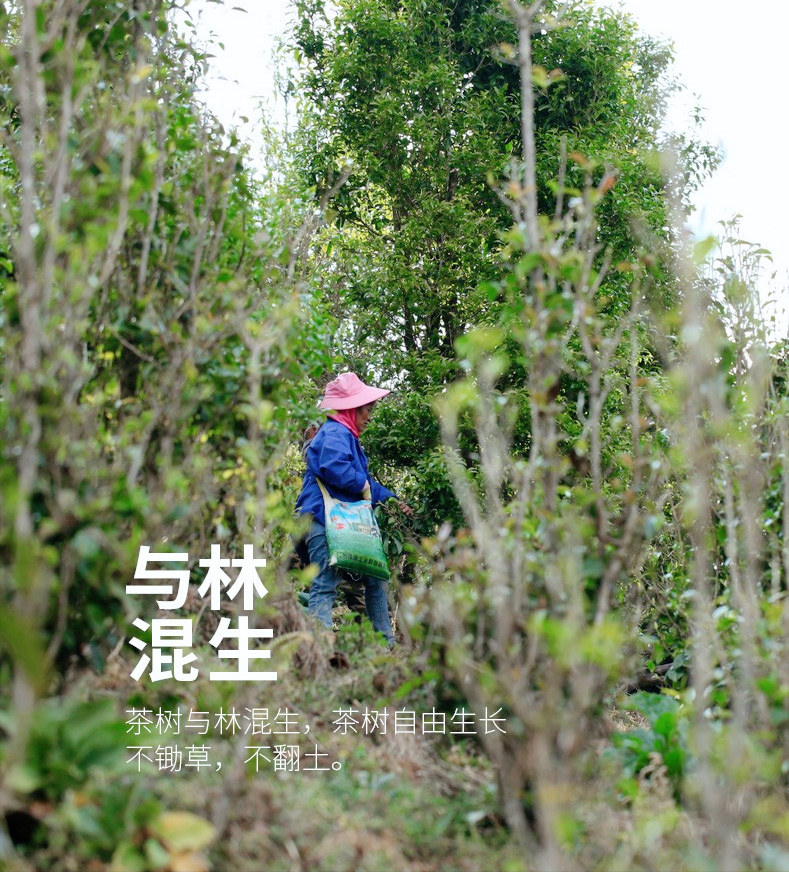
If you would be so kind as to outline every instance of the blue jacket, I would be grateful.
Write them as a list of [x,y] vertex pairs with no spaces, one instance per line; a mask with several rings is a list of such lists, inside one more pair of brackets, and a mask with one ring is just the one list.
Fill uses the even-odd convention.
[[308,447],[306,455],[307,468],[304,475],[302,489],[296,504],[297,511],[302,514],[309,513],[320,523],[325,525],[325,514],[322,494],[316,480],[316,474],[321,480],[332,497],[346,501],[362,500],[361,492],[366,482],[370,482],[373,507],[396,495],[368,475],[368,461],[359,441],[345,426],[329,418],[322,426]]

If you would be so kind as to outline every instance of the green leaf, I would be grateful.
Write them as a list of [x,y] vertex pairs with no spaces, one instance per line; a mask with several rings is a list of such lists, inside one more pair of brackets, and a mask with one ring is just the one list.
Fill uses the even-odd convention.
[[717,247],[718,243],[714,236],[709,236],[696,242],[693,248],[693,261],[697,264],[701,264],[705,262],[712,251]]
[[198,852],[209,845],[216,836],[216,830],[210,822],[192,813],[184,811],[169,811],[163,813],[151,823],[150,829],[172,853],[188,851]]
[[170,865],[171,857],[169,852],[156,839],[150,838],[144,842],[144,852],[149,865],[152,870],[166,869]]
[[124,841],[118,845],[113,854],[110,866],[110,872],[148,872],[150,866],[143,853],[130,842]]
[[482,354],[492,351],[504,340],[505,334],[500,328],[491,327],[473,329],[457,339],[456,344],[457,351],[460,356],[476,359]]
[[629,698],[626,708],[640,711],[647,719],[653,727],[661,715],[668,713],[676,717],[680,704],[677,700],[664,694],[653,694],[640,691]]
[[549,84],[549,77],[548,72],[543,66],[537,65],[533,65],[532,70],[532,82],[537,88],[546,89]]

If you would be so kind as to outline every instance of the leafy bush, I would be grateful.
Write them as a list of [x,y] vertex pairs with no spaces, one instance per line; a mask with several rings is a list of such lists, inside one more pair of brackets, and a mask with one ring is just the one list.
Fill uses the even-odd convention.
[[649,728],[637,728],[612,733],[613,744],[624,778],[629,780],[622,783],[622,788],[626,793],[637,789],[635,777],[649,766],[654,766],[656,760],[664,765],[678,801],[681,797],[681,789],[688,764],[687,735],[687,720],[680,702],[671,696],[636,692],[627,702],[624,708],[640,712],[648,722]]

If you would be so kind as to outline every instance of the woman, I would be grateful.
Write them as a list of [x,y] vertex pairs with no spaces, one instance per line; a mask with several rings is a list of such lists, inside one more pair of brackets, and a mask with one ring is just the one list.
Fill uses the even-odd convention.
[[[341,577],[338,570],[330,565],[326,538],[324,502],[316,477],[320,479],[332,497],[345,501],[372,499],[373,507],[397,496],[369,476],[367,458],[358,439],[369,421],[375,402],[391,391],[366,385],[353,372],[344,372],[327,385],[319,408],[327,411],[327,419],[310,443],[305,456],[307,466],[296,508],[300,513],[312,515],[312,523],[307,536],[307,546],[311,563],[318,564],[318,574],[313,581],[309,596],[309,611],[328,627],[332,626],[332,609]],[[390,647],[395,644],[388,608],[386,589],[381,579],[363,576],[367,614],[376,630],[384,634]],[[401,502],[401,509],[411,515],[410,508]]]

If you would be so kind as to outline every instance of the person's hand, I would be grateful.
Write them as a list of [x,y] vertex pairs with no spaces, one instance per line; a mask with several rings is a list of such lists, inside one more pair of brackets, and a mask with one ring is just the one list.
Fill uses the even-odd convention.
[[371,487],[369,481],[366,481],[361,493],[362,493],[362,499],[371,501],[372,497],[371,496]]
[[413,510],[407,503],[402,500],[398,500],[398,505],[401,511],[409,518],[413,517]]

